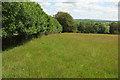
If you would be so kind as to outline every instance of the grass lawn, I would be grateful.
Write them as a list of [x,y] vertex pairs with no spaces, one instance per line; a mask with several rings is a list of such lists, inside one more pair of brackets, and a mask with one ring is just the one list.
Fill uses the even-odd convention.
[[2,57],[2,77],[5,78],[117,78],[118,76],[118,36],[116,35],[102,34],[89,34],[69,33],[62,33],[60,34],[53,34],[32,40],[30,42],[26,43],[25,44],[3,52]]

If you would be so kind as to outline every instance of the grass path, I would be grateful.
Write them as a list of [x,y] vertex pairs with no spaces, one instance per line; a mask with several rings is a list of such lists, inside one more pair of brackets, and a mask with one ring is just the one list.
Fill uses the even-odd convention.
[[114,78],[118,77],[118,36],[116,35],[112,35],[104,34],[106,35],[100,34],[87,34],[67,33],[63,33],[61,34],[54,34],[35,39],[21,46],[17,47],[14,48],[8,51],[4,51],[2,55],[3,60],[2,69],[2,74],[3,78]]

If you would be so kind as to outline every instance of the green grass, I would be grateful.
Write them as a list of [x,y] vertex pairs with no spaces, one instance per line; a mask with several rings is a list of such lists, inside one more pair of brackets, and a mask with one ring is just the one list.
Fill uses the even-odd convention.
[[2,63],[2,74],[3,78],[117,78],[118,76],[118,37],[117,35],[99,34],[89,34],[69,33],[63,33],[61,34],[54,34],[35,39],[23,45],[19,46],[7,51],[4,51],[2,55],[3,62]]

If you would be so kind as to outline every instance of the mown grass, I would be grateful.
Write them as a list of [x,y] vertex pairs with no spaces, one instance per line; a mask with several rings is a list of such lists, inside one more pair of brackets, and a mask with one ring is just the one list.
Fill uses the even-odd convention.
[[21,46],[13,48],[13,49],[6,51],[3,52],[2,57],[2,74],[3,78],[117,78],[118,76],[118,37],[117,35],[99,34],[87,34],[69,33],[64,33],[60,34],[54,34],[35,39]]

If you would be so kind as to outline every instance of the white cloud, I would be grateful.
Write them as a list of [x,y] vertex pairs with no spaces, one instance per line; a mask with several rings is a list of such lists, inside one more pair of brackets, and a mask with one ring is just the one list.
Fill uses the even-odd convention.
[[56,4],[51,7],[58,12],[59,11],[71,12],[68,10],[70,9],[75,6],[73,4],[61,3],[54,3]]
[[104,0],[107,2],[113,2],[118,3],[120,1],[118,0]]
[[[46,13],[47,11],[47,14],[52,15],[53,15],[59,11],[64,11],[69,13],[75,18],[84,18],[103,19],[118,20],[118,7],[115,5],[117,5],[119,0],[31,0],[37,2],[41,2],[40,4]],[[112,4],[105,6],[103,6],[107,3],[112,3]],[[54,2],[54,4],[51,4],[51,2]],[[69,2],[71,3],[66,3]],[[99,5],[102,4],[104,5]],[[49,9],[48,7],[49,5]]]
[[30,1],[41,2],[51,2],[55,0],[32,0]]
[[52,7],[58,7],[69,8],[73,7],[73,4],[63,3],[57,3]]
[[50,3],[48,2],[40,2],[39,4],[42,6],[50,6]]
[[30,1],[41,2],[95,2],[99,3],[104,2],[117,2],[118,4],[119,0],[32,0]]
[[117,2],[118,4],[119,0],[51,0],[53,1],[49,0],[47,1],[54,2],[95,2],[99,3],[106,2]]
[[[113,20],[118,20],[118,8],[116,7],[111,7],[107,6],[107,7],[96,5],[98,4],[93,4],[85,3],[84,5],[80,3],[76,3],[77,8],[72,11],[73,13],[74,18],[83,18],[98,19]],[[81,5],[81,7],[78,6]]]

